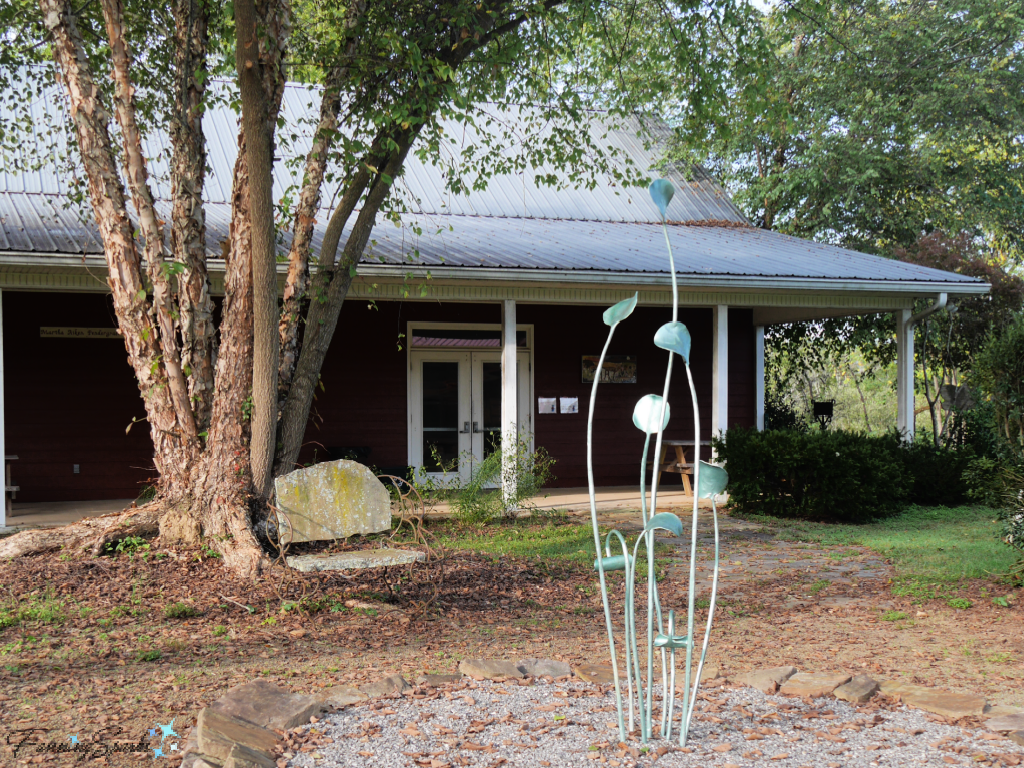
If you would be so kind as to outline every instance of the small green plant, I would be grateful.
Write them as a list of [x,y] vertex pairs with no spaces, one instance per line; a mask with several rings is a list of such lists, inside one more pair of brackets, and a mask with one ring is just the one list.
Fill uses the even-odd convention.
[[166,619],[184,619],[199,616],[201,612],[193,605],[182,602],[175,602],[164,607],[164,615]]
[[273,616],[265,617],[261,623],[262,626],[275,626],[278,622],[277,618]]
[[139,617],[147,612],[143,609],[126,606],[116,606],[111,610],[109,615],[114,618],[129,617]]
[[947,600],[947,605],[955,609],[962,610],[968,609],[972,607],[972,602],[965,598],[951,598]]
[[62,623],[67,619],[65,601],[59,598],[48,588],[42,595],[32,595],[25,601],[14,600],[0,607],[0,629],[10,627],[29,622],[38,622],[47,624]]
[[892,610],[887,610],[879,616],[880,621],[893,622],[902,621],[907,619],[908,615],[902,611]]
[[161,651],[154,649],[150,649],[146,650],[140,650],[135,654],[136,661],[143,662],[151,662],[159,660],[162,656]]
[[[410,481],[425,498],[435,501],[448,501],[458,521],[470,524],[477,524],[500,518],[515,519],[520,511],[530,508],[530,499],[538,495],[542,488],[554,478],[552,471],[555,460],[542,448],[531,450],[532,435],[520,435],[514,447],[514,459],[517,468],[515,490],[511,497],[506,497],[502,491],[503,451],[500,445],[492,445],[490,454],[480,461],[467,452],[447,462],[442,459],[435,446],[431,447],[435,475],[423,470]],[[461,479],[468,474],[469,480]]]
[[823,579],[817,581],[810,585],[808,590],[813,596],[818,594],[829,586],[831,582],[827,580]]
[[1008,599],[1004,596],[998,596],[992,598],[992,603],[996,605],[1001,607],[1008,608],[1010,604]]
[[222,637],[228,635],[228,630],[226,626],[222,625],[218,625],[213,628],[212,633],[214,637]]
[[141,554],[147,552],[150,548],[149,543],[143,538],[139,536],[128,536],[113,542],[111,542],[106,545],[107,552],[117,555],[126,555],[129,559],[133,559],[136,554]]

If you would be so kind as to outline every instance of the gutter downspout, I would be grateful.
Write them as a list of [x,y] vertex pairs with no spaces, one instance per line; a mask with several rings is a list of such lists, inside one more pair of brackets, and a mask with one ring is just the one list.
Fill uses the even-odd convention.
[[908,322],[908,329],[913,327],[921,320],[945,307],[947,303],[947,293],[942,291],[939,295],[934,304],[917,314],[911,316]]

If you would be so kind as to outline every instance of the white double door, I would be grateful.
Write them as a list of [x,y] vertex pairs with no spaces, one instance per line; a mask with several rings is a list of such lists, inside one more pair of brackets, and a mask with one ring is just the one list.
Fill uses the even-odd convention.
[[[474,466],[495,451],[501,444],[502,378],[500,351],[463,351],[424,350],[411,352],[410,422],[409,451],[411,464],[435,475],[456,467],[463,477],[468,477]],[[532,434],[530,386],[529,353],[521,350],[517,355],[517,418],[520,436]]]

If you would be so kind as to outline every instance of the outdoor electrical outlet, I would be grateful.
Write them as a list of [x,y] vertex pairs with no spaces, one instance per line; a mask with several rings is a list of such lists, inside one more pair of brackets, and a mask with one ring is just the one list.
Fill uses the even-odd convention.
[[80,472],[80,465],[78,464],[73,464],[73,474],[79,474]]

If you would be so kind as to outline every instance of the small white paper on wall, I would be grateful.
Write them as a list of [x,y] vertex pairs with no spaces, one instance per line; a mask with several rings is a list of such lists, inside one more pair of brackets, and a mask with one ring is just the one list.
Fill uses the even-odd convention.
[[557,413],[557,398],[542,398],[538,398],[538,414],[553,414]]
[[560,412],[563,414],[575,414],[579,412],[579,402],[577,397],[559,397]]

